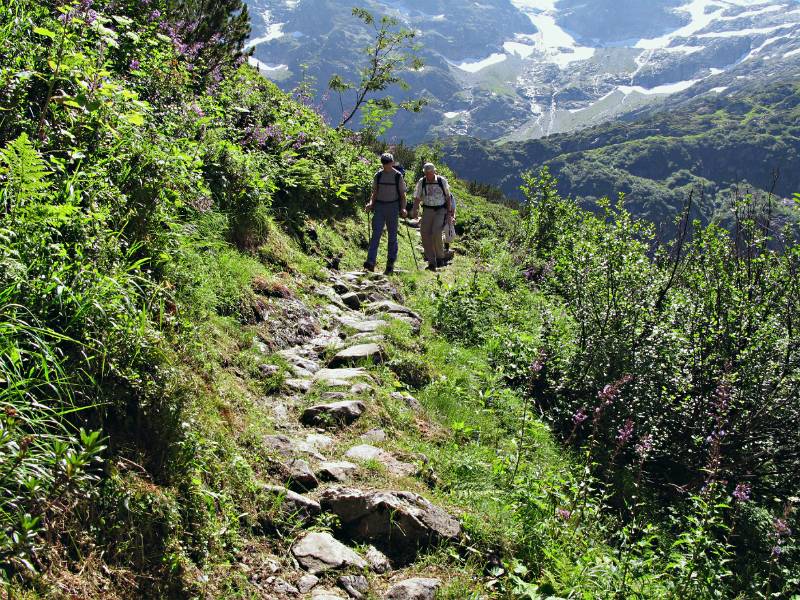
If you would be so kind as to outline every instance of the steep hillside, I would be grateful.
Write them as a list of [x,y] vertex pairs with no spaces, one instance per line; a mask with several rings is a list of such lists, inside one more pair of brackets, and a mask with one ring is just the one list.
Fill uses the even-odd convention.
[[774,183],[774,192],[784,199],[800,189],[800,180],[795,166],[800,158],[800,85],[795,81],[755,88],[746,93],[724,93],[685,103],[672,110],[644,114],[628,122],[599,126],[577,133],[521,143],[496,144],[461,138],[449,143],[445,151],[446,161],[460,176],[500,186],[510,196],[520,198],[520,172],[548,165],[559,180],[559,191],[588,201],[625,192],[631,211],[660,225],[671,224],[692,189],[704,196],[694,196],[698,215],[707,220],[715,216],[732,187],[742,184],[760,190],[773,190],[773,172],[780,170],[780,176]]
[[[394,96],[424,95],[432,101],[421,115],[399,115],[389,135],[412,142],[455,134],[487,139],[523,140],[577,130],[615,120],[641,108],[738,89],[747,84],[781,81],[800,75],[800,4],[795,0],[647,0],[596,0],[587,3],[574,0],[492,0],[478,3],[357,1],[352,3],[320,1],[249,0],[255,24],[250,43],[262,72],[288,90],[310,76],[320,96],[333,72],[349,75],[357,52],[371,32],[349,14],[353,5],[398,18],[403,26],[417,30],[426,67],[422,72],[409,74],[410,92],[393,89]],[[334,97],[322,103],[330,118],[337,121],[343,111]]]

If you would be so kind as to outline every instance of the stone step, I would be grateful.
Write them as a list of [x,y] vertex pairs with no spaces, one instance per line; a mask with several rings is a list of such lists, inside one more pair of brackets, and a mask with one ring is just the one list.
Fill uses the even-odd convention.
[[352,346],[338,352],[331,360],[329,366],[333,368],[356,365],[365,362],[370,362],[375,365],[383,362],[384,357],[382,347],[374,342]]
[[308,522],[321,513],[321,508],[319,503],[312,499],[281,486],[269,485],[264,485],[262,489],[269,500],[279,511],[284,518],[299,518],[304,522]]
[[315,405],[306,409],[301,416],[301,422],[306,425],[323,427],[348,425],[356,421],[365,411],[366,407],[363,402],[355,400],[347,400],[328,404]]
[[376,491],[334,486],[321,493],[320,502],[323,509],[339,517],[343,533],[354,541],[375,544],[395,561],[401,564],[408,564],[414,561],[419,551],[443,542],[453,542],[459,539],[462,530],[459,522],[444,510],[417,494],[405,491]]
[[437,592],[441,585],[441,580],[433,578],[413,578],[402,581],[391,586],[383,597],[383,600],[434,600]]
[[291,551],[302,567],[314,576],[332,570],[341,570],[351,568],[363,569],[368,567],[368,563],[354,551],[337,540],[331,534],[324,532],[311,532],[299,539],[292,547]]
[[404,477],[413,475],[417,470],[415,466],[398,460],[390,453],[384,450],[368,444],[361,444],[351,448],[345,453],[344,458],[360,462],[375,461],[384,466],[389,474],[399,477]]
[[369,378],[368,372],[362,368],[323,368],[314,374],[313,381],[321,383],[330,387],[353,384],[354,380]]

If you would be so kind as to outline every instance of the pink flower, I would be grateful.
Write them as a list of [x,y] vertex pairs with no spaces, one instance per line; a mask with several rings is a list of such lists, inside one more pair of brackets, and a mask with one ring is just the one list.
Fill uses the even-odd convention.
[[750,484],[744,483],[739,483],[736,487],[732,495],[737,501],[741,502],[745,502],[749,500],[751,492],[751,488]]

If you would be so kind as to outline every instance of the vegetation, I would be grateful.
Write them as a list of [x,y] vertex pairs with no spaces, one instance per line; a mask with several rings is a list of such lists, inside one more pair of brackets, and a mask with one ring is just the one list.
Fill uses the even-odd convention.
[[[353,269],[362,262],[368,225],[357,209],[375,171],[381,141],[326,126],[318,114],[242,65],[240,4],[179,6],[199,20],[196,26],[180,25],[174,4],[163,1],[59,4],[12,0],[0,10],[0,193],[0,585],[12,598],[251,598],[266,594],[261,578],[276,557],[285,557],[301,527],[267,491],[275,461],[263,439],[276,431],[270,407],[285,393],[289,367],[281,354],[323,302],[315,292],[333,269]],[[397,283],[425,322],[418,337],[401,321],[385,327],[386,364],[370,367],[377,386],[364,420],[342,432],[340,443],[357,443],[371,427],[387,429],[385,447],[418,463],[418,474],[400,482],[458,514],[466,534],[460,543],[425,553],[408,572],[434,573],[444,580],[441,598],[790,598],[797,594],[800,553],[796,542],[798,481],[798,250],[789,234],[776,231],[771,203],[747,197],[733,207],[733,232],[693,223],[688,205],[672,246],[658,246],[652,226],[633,217],[622,203],[601,202],[599,215],[563,198],[548,173],[524,179],[528,204],[520,213],[504,205],[498,190],[463,183],[443,166],[459,200],[457,259],[451,269],[436,274],[414,271],[411,244],[402,243]],[[441,147],[400,148],[412,179],[428,160],[441,165]],[[362,483],[376,488],[398,484],[376,462],[366,467]],[[425,411],[412,413],[395,392],[413,393]],[[205,34],[224,22],[232,29],[221,40]],[[334,527],[324,515],[312,527]]]

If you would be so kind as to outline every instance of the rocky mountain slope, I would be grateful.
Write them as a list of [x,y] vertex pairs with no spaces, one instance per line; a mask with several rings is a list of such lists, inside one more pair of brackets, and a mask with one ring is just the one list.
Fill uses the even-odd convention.
[[[800,158],[800,85],[795,81],[734,93],[726,92],[685,101],[672,109],[643,114],[628,122],[608,123],[570,134],[554,135],[543,139],[499,144],[467,138],[454,139],[446,149],[447,163],[463,177],[479,179],[501,187],[509,196],[520,198],[521,172],[549,166],[559,180],[560,191],[588,201],[625,192],[630,210],[661,225],[671,224],[690,191],[694,191],[697,215],[706,221],[718,215],[733,188],[771,190],[784,199],[800,189],[800,181],[796,167]],[[793,201],[785,199],[779,202],[787,210]]]
[[[428,96],[432,102],[422,115],[398,116],[392,135],[412,142],[443,135],[461,134],[487,139],[522,140],[577,130],[619,118],[643,107],[733,91],[753,82],[780,79],[800,73],[800,5],[794,0],[637,0],[580,2],[576,0],[495,0],[479,3],[422,2],[411,0],[401,3],[367,0],[342,3],[325,0],[251,0],[253,62],[285,88],[293,87],[305,77],[314,78],[321,91],[332,73],[350,74],[357,51],[367,41],[367,32],[349,13],[352,4],[397,17],[404,25],[418,30],[426,67],[422,72],[409,75],[413,93]],[[341,110],[332,98],[324,106],[331,116]]]

